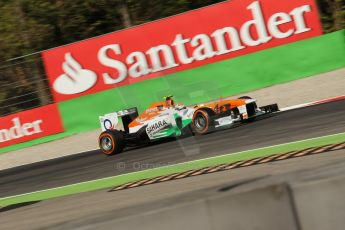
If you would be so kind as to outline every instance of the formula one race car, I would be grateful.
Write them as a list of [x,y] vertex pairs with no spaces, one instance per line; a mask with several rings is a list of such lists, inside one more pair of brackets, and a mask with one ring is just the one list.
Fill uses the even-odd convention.
[[[238,122],[252,121],[258,116],[279,111],[277,104],[268,105],[259,108],[256,103],[256,100],[246,96],[235,100],[221,100],[189,107],[182,105],[175,105],[172,96],[167,96],[164,101],[154,103],[147,108],[143,113],[139,115],[137,108],[131,108],[105,115],[100,117],[102,132],[99,137],[99,146],[103,153],[107,155],[112,155],[122,152],[125,147],[131,147],[143,145],[163,138],[172,137],[178,137],[182,135],[202,135],[220,128],[229,127]],[[120,117],[122,120],[123,130],[115,129],[119,122]]]

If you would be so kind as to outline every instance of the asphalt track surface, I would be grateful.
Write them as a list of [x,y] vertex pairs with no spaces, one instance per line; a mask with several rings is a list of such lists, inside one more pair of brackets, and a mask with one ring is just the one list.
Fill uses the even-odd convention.
[[263,147],[332,134],[345,132],[345,100],[299,109],[283,112],[271,117],[260,120],[234,128],[223,130],[206,135],[186,138],[176,141],[172,141],[135,149],[129,150],[121,154],[110,157],[105,156],[99,150],[86,152],[75,155],[6,170],[0,171],[0,197],[25,193],[96,179],[167,165],[224,154]]

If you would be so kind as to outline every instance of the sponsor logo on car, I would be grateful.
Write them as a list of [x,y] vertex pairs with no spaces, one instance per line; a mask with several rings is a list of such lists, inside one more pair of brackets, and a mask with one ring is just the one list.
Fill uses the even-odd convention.
[[115,129],[115,128],[118,123],[118,113],[116,112],[108,114],[99,117],[101,125],[102,132],[103,131],[110,130]]
[[152,108],[146,109],[146,113],[154,113],[159,111],[157,107]]
[[159,121],[154,123],[148,126],[146,130],[149,135],[152,135],[167,127],[168,125],[168,124],[165,120],[161,120]]

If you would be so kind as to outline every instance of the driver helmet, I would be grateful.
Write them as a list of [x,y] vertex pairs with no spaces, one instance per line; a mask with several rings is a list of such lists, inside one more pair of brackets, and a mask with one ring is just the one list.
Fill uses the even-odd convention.
[[169,107],[174,107],[175,105],[175,103],[173,99],[173,95],[168,95],[170,96],[165,96],[164,98],[166,107],[171,108]]

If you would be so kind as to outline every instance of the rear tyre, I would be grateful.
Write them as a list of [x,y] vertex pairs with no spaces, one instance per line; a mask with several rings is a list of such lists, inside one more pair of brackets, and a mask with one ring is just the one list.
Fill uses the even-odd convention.
[[210,117],[209,113],[206,112],[208,111],[202,110],[197,110],[194,114],[193,116],[192,125],[193,132],[198,135],[206,134],[207,133],[212,129],[213,123]]
[[112,155],[117,154],[122,152],[125,146],[124,133],[117,130],[108,130],[100,134],[99,139],[99,146],[102,151],[105,155]]

